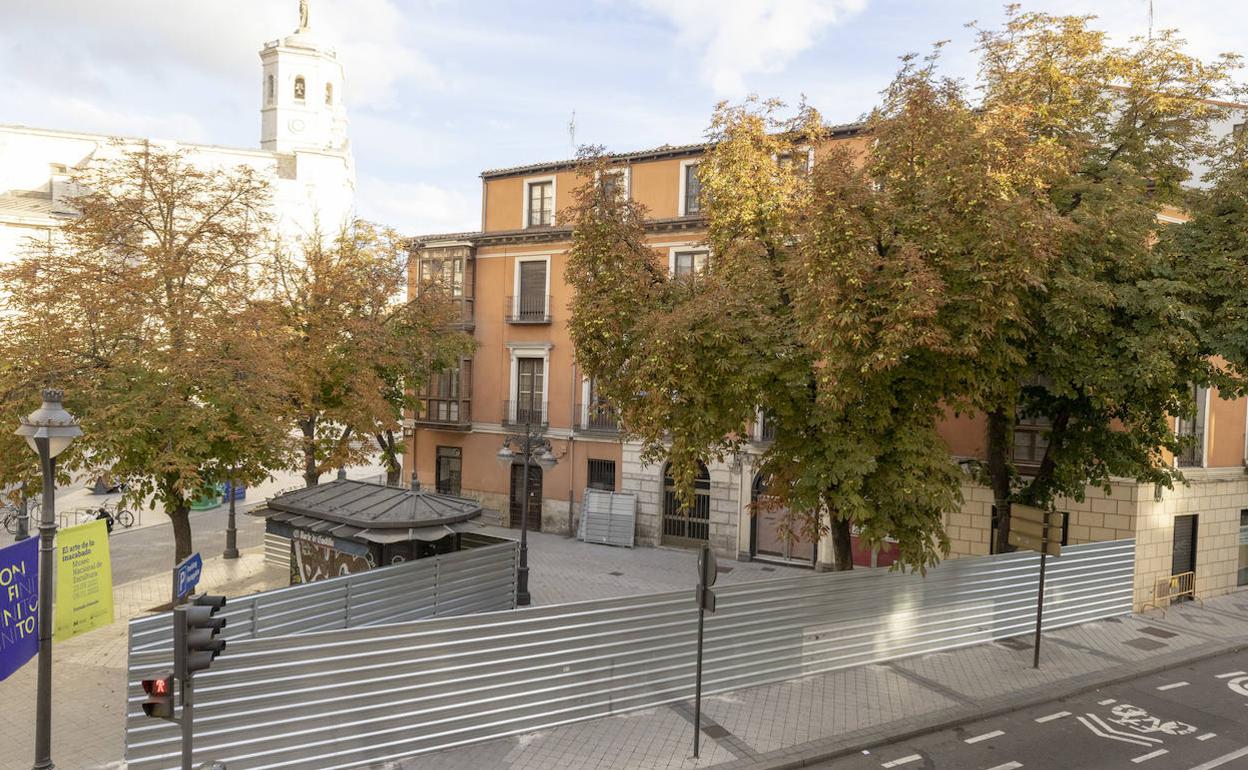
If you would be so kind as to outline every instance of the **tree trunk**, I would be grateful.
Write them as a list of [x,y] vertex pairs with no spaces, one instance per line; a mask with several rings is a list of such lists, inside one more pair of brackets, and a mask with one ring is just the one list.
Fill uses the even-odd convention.
[[303,434],[304,474],[305,487],[318,486],[320,473],[318,467],[316,455],[315,432],[316,427],[315,418],[312,417],[299,422]]
[[383,465],[386,467],[387,484],[391,486],[398,486],[401,482],[402,468],[397,456],[396,443],[393,431],[387,430],[384,434],[380,433],[374,435],[381,453]]
[[172,506],[166,504],[165,509],[171,520],[175,539],[175,565],[192,554],[192,533],[189,518],[190,507],[186,502],[181,500]]
[[988,413],[987,440],[987,468],[993,491],[997,522],[996,540],[991,549],[993,553],[1004,553],[1011,550],[1008,541],[1010,526],[1010,476],[1007,458],[1010,450],[1010,419],[1004,410],[996,409]]
[[852,552],[851,529],[849,521],[832,517],[830,524],[830,532],[833,549],[833,570],[838,571],[853,570]]

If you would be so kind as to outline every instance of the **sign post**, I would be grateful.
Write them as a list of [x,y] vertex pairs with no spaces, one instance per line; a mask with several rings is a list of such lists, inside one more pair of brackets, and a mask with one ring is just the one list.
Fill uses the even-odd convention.
[[715,583],[718,575],[716,559],[708,545],[702,544],[698,562],[698,583],[696,591],[696,600],[698,608],[697,644],[695,684],[694,725],[693,754],[694,758],[699,758],[700,738],[700,716],[704,631],[704,616],[707,611],[714,613],[716,609],[716,596],[710,589]]
[[180,603],[182,599],[191,594],[198,583],[202,572],[202,557],[197,551],[179,563],[173,568],[172,595],[172,602],[175,606]]
[[1011,505],[1009,543],[1014,546],[1039,552],[1040,559],[1033,668],[1039,668],[1046,567],[1047,556],[1060,557],[1063,525],[1062,514],[1015,503]]

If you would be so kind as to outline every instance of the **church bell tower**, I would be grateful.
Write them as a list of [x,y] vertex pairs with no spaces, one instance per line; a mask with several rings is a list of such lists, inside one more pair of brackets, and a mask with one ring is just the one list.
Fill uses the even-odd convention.
[[261,148],[282,153],[300,150],[336,151],[345,149],[347,141],[347,119],[343,100],[344,82],[343,70],[334,50],[318,41],[311,31],[309,0],[301,0],[299,28],[283,39],[266,43],[260,53],[262,65]]

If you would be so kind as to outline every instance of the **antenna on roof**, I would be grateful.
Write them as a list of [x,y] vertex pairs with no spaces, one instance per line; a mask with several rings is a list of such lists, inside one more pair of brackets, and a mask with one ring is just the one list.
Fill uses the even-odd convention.
[[574,109],[571,114],[571,118],[568,124],[568,129],[571,153],[572,156],[575,156],[577,151],[576,138],[576,114]]
[[1154,16],[1154,7],[1153,0],[1148,0],[1148,39],[1151,40],[1153,36]]

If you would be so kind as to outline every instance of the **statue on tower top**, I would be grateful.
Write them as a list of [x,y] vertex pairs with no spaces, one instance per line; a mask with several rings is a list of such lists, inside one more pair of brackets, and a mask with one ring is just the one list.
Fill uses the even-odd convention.
[[300,16],[300,23],[298,31],[307,31],[309,27],[310,4],[309,0],[300,0],[299,8]]

